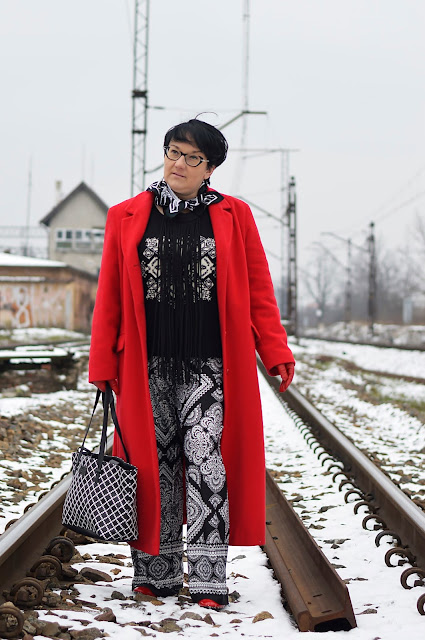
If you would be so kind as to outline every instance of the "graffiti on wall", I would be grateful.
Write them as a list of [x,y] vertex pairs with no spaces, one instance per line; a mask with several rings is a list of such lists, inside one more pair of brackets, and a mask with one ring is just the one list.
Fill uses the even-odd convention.
[[[1,283],[0,288],[0,327],[7,328],[48,327],[52,326],[67,327],[72,323],[72,303],[70,306],[70,292],[62,285],[47,286],[39,283],[19,284],[11,284]],[[71,314],[71,318],[66,316]]]

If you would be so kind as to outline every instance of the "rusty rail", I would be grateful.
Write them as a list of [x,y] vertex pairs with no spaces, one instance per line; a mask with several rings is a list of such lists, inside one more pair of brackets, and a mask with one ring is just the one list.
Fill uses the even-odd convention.
[[321,442],[322,446],[343,462],[346,474],[361,491],[369,506],[371,514],[375,514],[381,529],[395,531],[404,543],[400,546],[409,547],[415,557],[417,563],[425,568],[425,513],[405,494],[364,454],[292,386],[285,394],[284,399],[287,403],[312,429],[314,436]]
[[[397,565],[409,565],[400,576],[401,585],[407,589],[419,586],[425,586],[425,513],[402,491],[364,454],[328,420],[292,385],[285,393],[283,398],[278,394],[280,400],[305,423],[314,438],[328,453],[328,458],[322,458],[322,462],[339,460],[344,464],[340,474],[347,476],[341,485],[349,481],[352,485],[344,495],[347,503],[351,494],[356,494],[354,509],[357,514],[359,506],[364,506],[368,511],[362,522],[363,528],[368,529],[370,523],[377,532],[375,542],[378,547],[383,537],[393,538],[396,546],[391,547],[385,555],[385,561],[388,567],[394,566],[392,556],[398,557]],[[272,387],[278,392],[279,384],[277,378],[270,378],[260,361],[259,367]],[[425,615],[425,594],[421,594],[417,602],[417,609],[421,615]],[[412,578],[415,574],[418,578],[412,583]]]
[[266,476],[266,541],[265,550],[276,575],[283,588],[283,592],[300,631],[348,630],[357,626],[347,587],[325,556],[275,482],[268,470]]
[[[62,528],[62,508],[66,493],[71,481],[71,473],[70,473],[6,530],[0,537],[0,593],[8,589],[18,580],[25,576],[32,565],[42,556],[44,551],[53,537],[58,535]],[[107,453],[111,454],[113,435],[110,435],[107,442]]]
[[[268,473],[267,482],[267,517],[266,550],[277,577],[281,583],[290,608],[301,631],[346,630],[357,626],[346,586],[341,580]],[[332,454],[340,457],[346,470],[366,495],[372,510],[379,513],[386,521],[381,534],[387,532],[387,523],[398,530],[414,551],[421,563],[425,552],[425,515],[363,454],[292,387],[285,394],[284,399],[311,427],[315,435]],[[60,533],[62,506],[71,479],[69,475],[0,536],[0,588],[6,590],[24,575],[46,548],[52,537]],[[112,435],[108,440],[108,447],[112,447]]]

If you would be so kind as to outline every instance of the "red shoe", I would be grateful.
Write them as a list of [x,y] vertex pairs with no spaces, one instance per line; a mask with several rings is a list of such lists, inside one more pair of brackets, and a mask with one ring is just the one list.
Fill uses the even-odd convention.
[[212,609],[219,610],[223,609],[225,606],[224,604],[220,604],[216,602],[213,600],[205,598],[206,599],[203,599],[198,602],[199,606]]
[[156,597],[156,596],[149,587],[143,586],[138,586],[133,589],[134,592],[141,593],[144,595],[150,596],[152,597]]

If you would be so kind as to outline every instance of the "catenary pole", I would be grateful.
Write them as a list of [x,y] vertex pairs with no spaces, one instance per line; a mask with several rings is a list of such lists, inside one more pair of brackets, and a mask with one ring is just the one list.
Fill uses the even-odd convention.
[[131,197],[144,190],[146,170],[146,147],[148,100],[148,58],[149,12],[150,0],[135,0],[134,21],[133,64],[132,116],[132,145],[131,168]]

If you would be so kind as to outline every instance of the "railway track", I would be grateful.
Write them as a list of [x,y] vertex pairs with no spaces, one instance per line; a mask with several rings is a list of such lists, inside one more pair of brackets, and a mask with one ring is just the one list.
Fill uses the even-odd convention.
[[353,345],[372,346],[385,349],[392,348],[408,351],[425,351],[425,346],[412,344],[410,345],[397,344],[396,342],[392,341],[379,340],[367,341],[356,340],[348,338],[342,338],[326,337],[319,335],[302,334],[298,337],[302,339],[309,339],[313,340],[337,343],[345,343]]
[[[339,489],[345,491],[345,502],[354,501],[354,513],[366,511],[362,523],[363,528],[377,531],[375,543],[378,547],[384,538],[390,538],[394,544],[385,555],[385,561],[388,567],[399,565],[408,565],[400,577],[401,585],[406,589],[417,587],[425,587],[425,512],[421,509],[402,491],[363,453],[292,386],[285,394],[283,401],[279,394],[279,398],[287,407],[287,411],[302,432],[307,443],[317,455],[323,465],[327,464],[328,471],[333,471],[333,480],[339,483]],[[417,609],[421,615],[425,615],[425,593],[421,593],[417,602]],[[268,381],[278,394],[279,383],[275,378]],[[265,373],[263,365],[259,362],[259,368]],[[412,576],[416,578],[412,585]]]
[[35,379],[40,382],[42,374],[56,381],[56,385],[60,387],[62,382],[66,389],[76,388],[79,372],[79,359],[78,355],[81,350],[88,349],[89,339],[80,340],[55,341],[40,343],[35,343],[22,345],[18,344],[3,345],[0,349],[0,385],[4,387],[12,385],[15,373],[19,372],[22,382],[31,381]]
[[339,429],[351,440],[420,507],[425,510],[425,453],[424,442],[425,422],[425,355],[417,351],[404,351],[396,349],[378,349],[373,346],[362,347],[304,340],[293,347],[298,362],[296,380],[297,388]]
[[[407,589],[425,584],[425,515],[348,440],[293,389],[284,395],[286,408],[311,447],[333,475],[334,482],[346,491],[346,502],[354,500],[354,512],[366,511],[362,526],[377,530],[376,541],[378,546],[384,538],[390,538],[395,544],[386,553],[385,560],[389,567],[395,563],[410,565],[402,572],[401,583]],[[71,533],[62,531],[60,519],[62,503],[71,478],[65,477],[62,481],[4,533],[0,538],[0,582],[5,602],[0,609],[0,637],[18,637],[24,620],[24,613],[50,598],[49,583],[55,576],[63,586],[74,584],[77,572],[69,563],[75,552]],[[300,630],[350,629],[356,624],[347,589],[303,525],[299,517],[268,474],[267,483],[267,542],[265,548],[277,576],[282,585],[285,598]],[[425,616],[425,593],[417,599],[418,612]]]

